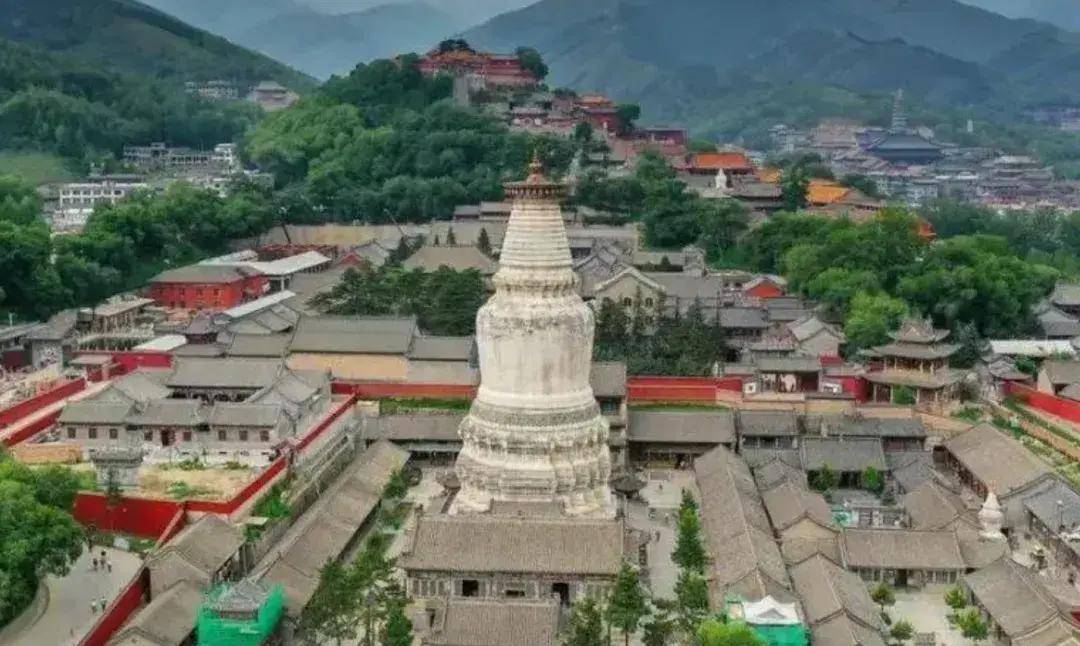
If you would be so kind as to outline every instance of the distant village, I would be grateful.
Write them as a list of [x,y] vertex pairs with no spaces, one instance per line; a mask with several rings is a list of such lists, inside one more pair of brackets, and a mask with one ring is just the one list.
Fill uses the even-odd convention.
[[[700,575],[707,589],[707,613],[737,619],[768,645],[880,646],[895,642],[901,620],[911,629],[901,643],[960,645],[981,625],[987,644],[1024,646],[1080,644],[1080,285],[1062,283],[1034,312],[1039,331],[1032,338],[990,339],[973,369],[954,367],[959,342],[924,318],[907,317],[870,351],[846,357],[843,327],[819,304],[792,292],[783,276],[709,267],[703,249],[650,250],[636,224],[611,225],[607,214],[562,203],[582,171],[630,174],[645,151],[656,150],[700,197],[738,200],[760,221],[783,209],[780,171],[766,164],[767,152],[723,147],[696,153],[682,128],[630,127],[608,96],[547,92],[517,58],[459,49],[430,52],[418,62],[423,74],[453,76],[455,101],[500,114],[512,130],[570,137],[583,122],[604,141],[606,151],[583,155],[561,181],[547,176],[537,160],[501,201],[459,205],[449,219],[425,224],[284,225],[235,244],[235,252],[160,272],[141,289],[37,322],[0,326],[0,441],[14,458],[28,465],[70,464],[91,474],[96,490],[80,493],[75,518],[107,534],[110,551],[139,537],[157,544],[132,563],[129,582],[97,614],[71,622],[93,645],[295,644],[328,562],[352,562],[380,538],[395,559],[393,579],[412,602],[409,613],[418,645],[507,646],[561,643],[582,600],[611,601],[627,564],[653,599],[676,598],[681,580]],[[818,178],[808,188],[808,213],[867,221],[893,201],[915,206],[946,195],[1000,209],[1080,207],[1080,193],[1036,160],[950,145],[908,124],[899,92],[890,129],[830,120],[809,131],[774,126],[775,153],[816,153],[836,175],[859,174],[875,180],[887,200]],[[330,315],[318,301],[356,269],[398,264],[409,271],[474,270],[482,276],[488,300],[476,336],[430,336],[414,317]],[[637,304],[685,316],[698,309],[722,330],[728,354],[705,375],[634,376],[621,361],[592,361],[593,320],[604,303]],[[199,152],[141,141],[124,149],[130,172],[50,187],[53,232],[79,230],[95,207],[182,179],[221,192],[237,177],[273,181],[256,169],[245,169],[232,143]],[[698,574],[672,559],[688,513],[694,514],[707,558]],[[247,99],[274,110],[297,100],[282,87],[263,83]],[[225,81],[190,84],[189,91],[216,100],[240,100],[241,89]]]

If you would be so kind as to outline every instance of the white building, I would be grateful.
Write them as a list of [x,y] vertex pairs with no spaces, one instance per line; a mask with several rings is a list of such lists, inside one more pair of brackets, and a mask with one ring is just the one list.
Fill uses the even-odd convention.
[[89,216],[99,204],[114,204],[128,197],[136,191],[149,187],[142,179],[134,176],[118,176],[72,183],[62,184],[57,187],[57,201],[52,213],[53,229],[60,231],[78,229],[84,225]]

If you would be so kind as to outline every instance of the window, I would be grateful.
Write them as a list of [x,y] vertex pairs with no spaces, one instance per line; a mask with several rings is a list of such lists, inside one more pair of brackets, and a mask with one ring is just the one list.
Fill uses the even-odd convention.
[[479,581],[477,580],[467,579],[462,581],[462,597],[475,597],[479,596]]
[[248,441],[248,435],[249,435],[247,430],[240,430],[238,433],[239,437],[239,441],[244,442]]
[[144,431],[143,433],[143,437],[144,441],[148,442],[152,441],[153,437],[153,435],[152,431]]
[[525,597],[525,591],[521,589],[505,589],[505,597],[510,598],[521,598]]
[[622,301],[623,306],[627,307],[631,307],[633,304],[633,300],[628,297],[624,297]]
[[260,441],[264,443],[266,443],[270,441],[270,435],[269,431],[260,431]]
[[218,440],[221,441],[226,441],[227,439],[227,432],[223,430],[219,430],[218,433]]
[[192,440],[192,432],[190,431],[184,431],[182,435],[184,443],[185,442],[191,442]]
[[619,413],[620,407],[620,400],[616,399],[604,398],[599,401],[601,412],[605,415],[614,415]]
[[650,307],[654,305],[653,299],[651,298],[646,298],[644,302],[645,306]]
[[91,439],[97,439],[97,428],[92,427],[88,429],[88,438]]
[[110,437],[108,438],[113,440],[118,439],[118,429],[114,428],[110,428],[108,432],[109,436]]
[[77,432],[75,428],[71,427],[70,426],[67,430],[67,435],[68,439],[74,439],[76,438]]

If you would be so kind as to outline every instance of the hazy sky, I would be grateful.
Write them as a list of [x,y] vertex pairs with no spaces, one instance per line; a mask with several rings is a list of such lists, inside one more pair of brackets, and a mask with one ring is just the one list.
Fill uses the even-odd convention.
[[[484,20],[500,13],[520,8],[536,0],[426,0],[428,4],[448,10],[452,13],[469,16],[478,21]],[[332,13],[345,13],[364,9],[381,4],[386,4],[394,0],[295,0],[299,3],[305,4],[321,11]]]

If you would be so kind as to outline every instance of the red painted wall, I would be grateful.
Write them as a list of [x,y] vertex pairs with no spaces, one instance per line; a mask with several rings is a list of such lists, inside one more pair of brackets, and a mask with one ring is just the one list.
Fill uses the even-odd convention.
[[628,402],[692,402],[715,403],[717,398],[717,391],[722,390],[737,392],[742,392],[742,379],[738,377],[717,378],[705,377],[655,377],[644,376],[628,378],[627,391]]
[[58,409],[52,413],[41,417],[30,423],[21,426],[18,430],[3,438],[3,445],[8,447],[13,446],[33,437],[42,432],[52,427],[58,419],[62,411]]
[[160,305],[167,307],[197,310],[218,311],[231,308],[253,299],[263,296],[268,286],[268,279],[264,276],[252,276],[229,283],[213,284],[179,283],[152,283],[149,289],[149,297],[153,299]]
[[23,367],[29,364],[28,352],[23,349],[7,350],[0,354],[0,363],[6,370],[15,370]]
[[367,382],[333,382],[333,390],[334,394],[356,394],[358,399],[375,399],[390,398],[413,399],[470,399],[475,398],[477,387],[472,385],[446,384],[419,384],[397,383]]
[[869,401],[870,397],[870,392],[869,383],[862,377],[854,376],[856,377],[845,377],[835,378],[842,386],[843,392],[848,393],[855,397],[857,402],[862,403]]
[[173,522],[177,513],[184,511],[184,505],[180,502],[148,498],[124,497],[114,505],[110,507],[106,498],[102,493],[80,492],[76,497],[73,512],[75,519],[83,525],[91,525],[103,531],[116,531],[141,537],[158,539]]
[[1024,402],[1031,407],[1076,423],[1080,423],[1080,402],[1065,399],[1055,396],[1040,392],[1032,388],[1024,386],[1010,381],[1006,386],[1006,394]]
[[80,392],[86,388],[86,381],[80,378],[63,384],[49,391],[45,392],[0,411],[0,428],[7,426],[61,400]]
[[144,565],[133,577],[117,598],[113,600],[88,634],[79,642],[79,646],[105,646],[109,640],[149,597],[149,571]]

